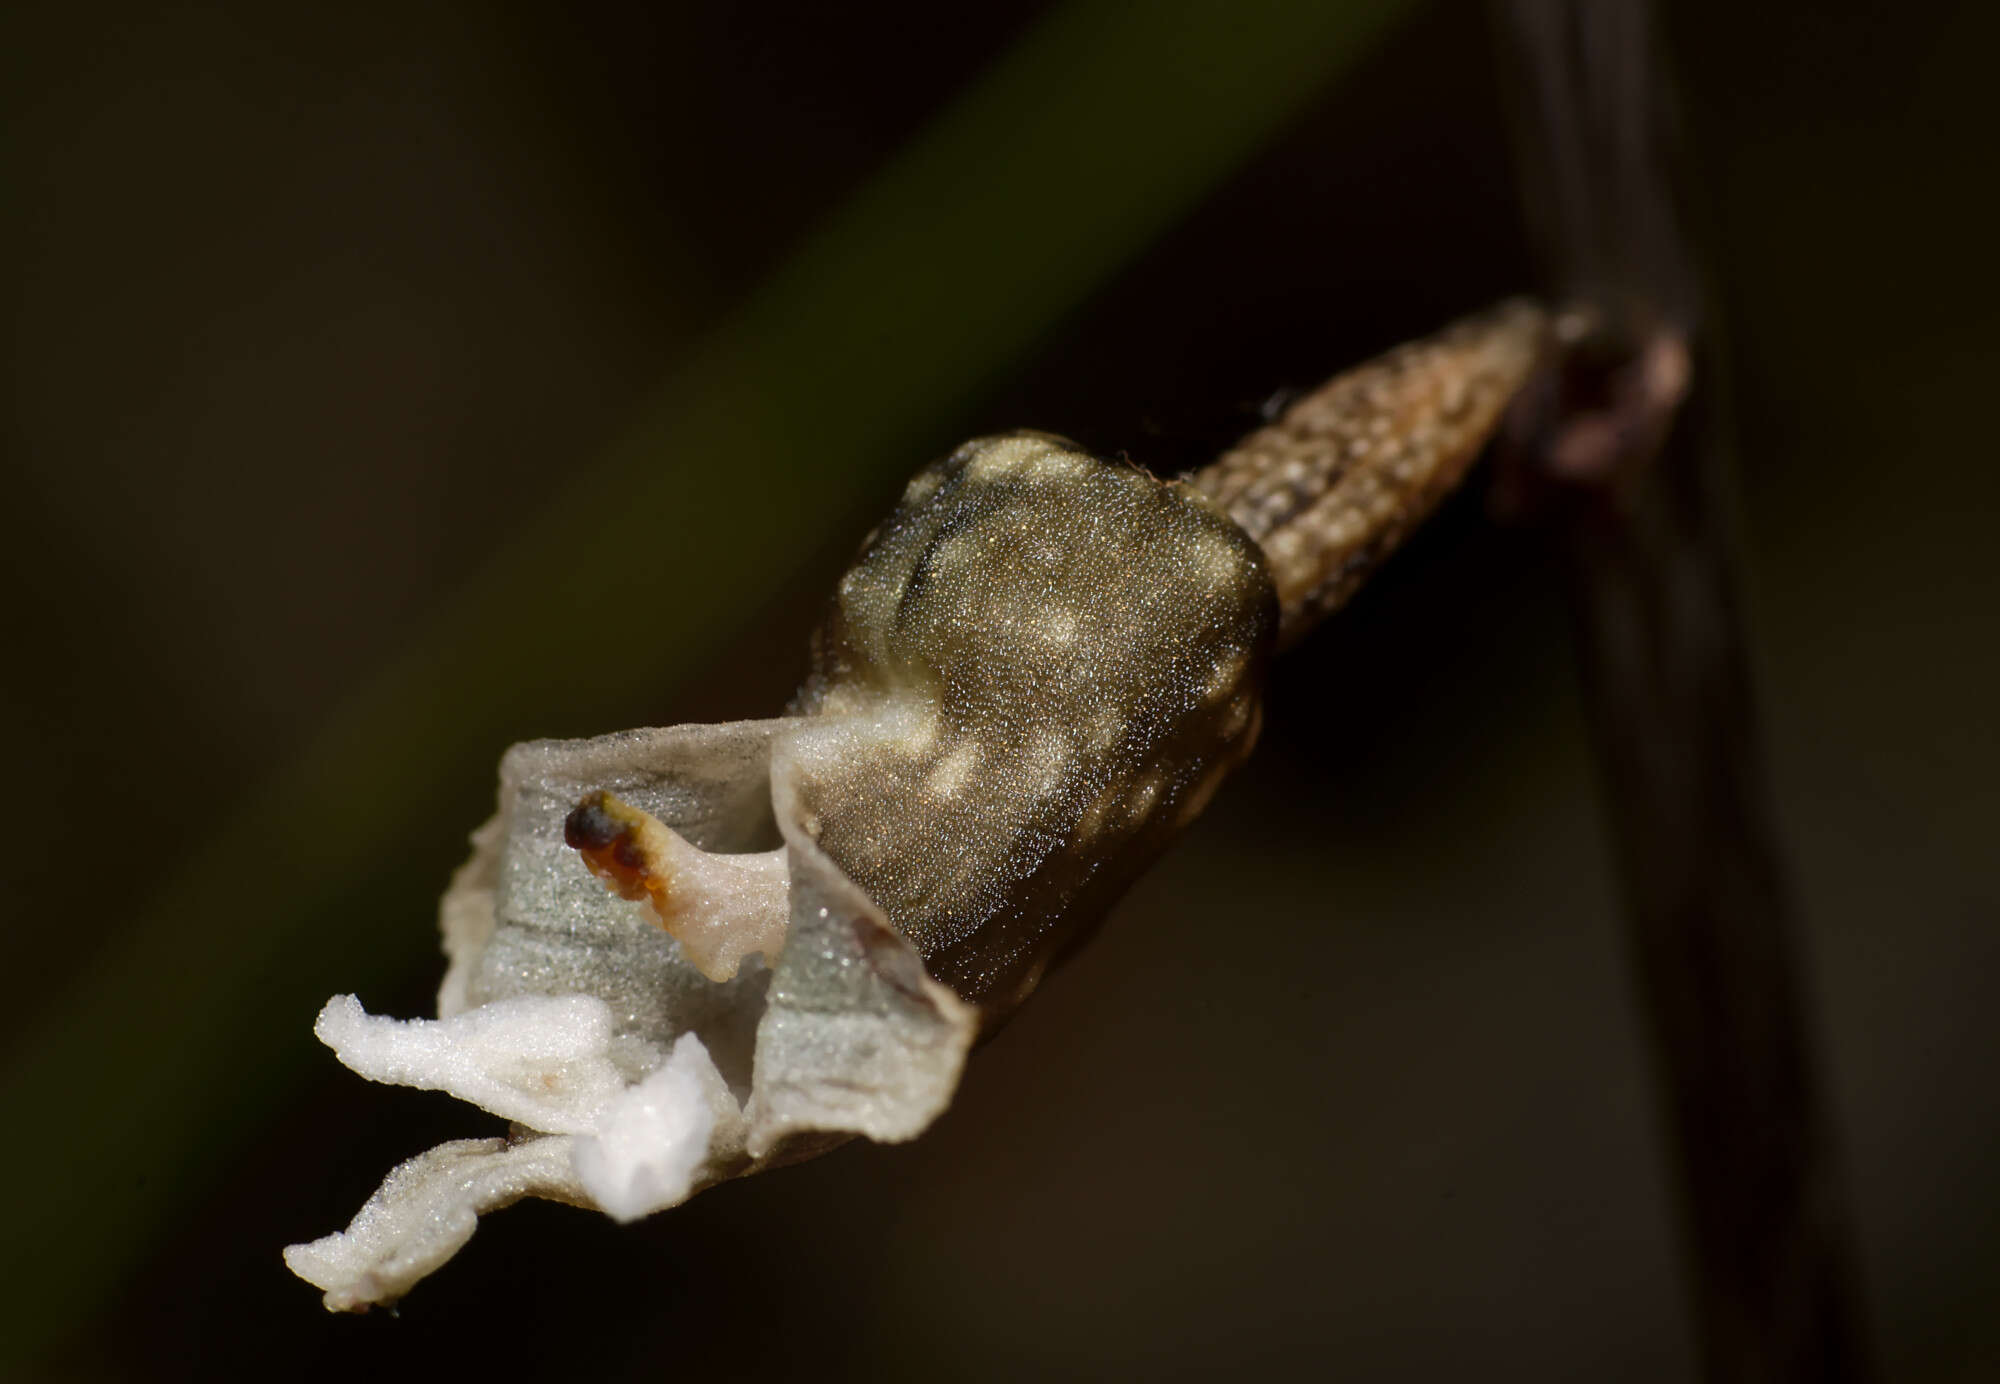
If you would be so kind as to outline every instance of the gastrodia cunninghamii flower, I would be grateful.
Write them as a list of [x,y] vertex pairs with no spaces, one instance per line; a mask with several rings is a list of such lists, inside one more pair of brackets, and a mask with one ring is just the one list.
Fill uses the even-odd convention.
[[978,439],[920,473],[848,571],[814,640],[809,676],[785,717],[517,745],[502,759],[498,814],[480,830],[441,907],[448,967],[435,1021],[375,1018],[351,995],[329,1001],[315,1031],[352,1068],[370,1079],[448,1092],[512,1122],[509,1136],[448,1143],[401,1164],[343,1232],[286,1250],[286,1262],[340,1310],[393,1301],[460,1248],[484,1213],[533,1195],[636,1219],[718,1181],[813,1155],[857,1135],[884,1142],[914,1138],[948,1105],[973,1042],[1008,1016],[1206,802],[1255,742],[1271,650],[1336,604],[1460,475],[1534,362],[1544,326],[1538,310],[1513,303],[1339,378],[1189,483],[1163,481],[1038,433]]

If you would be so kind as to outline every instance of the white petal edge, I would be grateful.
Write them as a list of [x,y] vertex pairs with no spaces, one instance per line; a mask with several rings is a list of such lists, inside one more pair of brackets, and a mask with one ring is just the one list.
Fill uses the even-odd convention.
[[682,1202],[689,1196],[707,1155],[717,1120],[716,1095],[735,1113],[734,1102],[700,1039],[690,1032],[680,1037],[665,1065],[643,1081],[624,1090],[598,1114],[595,1133],[574,1139],[573,1165],[580,1185],[605,1212],[621,1221],[632,1221]]
[[521,997],[498,1001],[440,1020],[399,1020],[367,1014],[357,998],[349,994],[330,999],[315,1022],[315,1033],[348,1067],[371,1080],[448,1093],[502,1117],[543,1133],[592,1133],[600,1112],[623,1092],[628,1080],[613,1058],[613,1023],[609,1007],[600,999],[582,995]]
[[395,1167],[346,1230],[284,1250],[285,1263],[296,1275],[324,1290],[324,1304],[331,1311],[353,1311],[394,1301],[455,1254],[472,1236],[479,1216],[532,1195],[585,1204],[572,1167],[570,1138],[546,1136],[511,1142],[500,1138],[445,1143]]

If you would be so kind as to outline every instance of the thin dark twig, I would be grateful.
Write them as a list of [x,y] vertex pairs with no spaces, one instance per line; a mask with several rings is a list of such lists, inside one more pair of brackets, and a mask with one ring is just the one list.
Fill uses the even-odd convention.
[[1714,319],[1703,307],[1672,168],[1670,93],[1649,8],[1642,0],[1502,0],[1503,70],[1516,88],[1522,187],[1559,299],[1575,306],[1560,322],[1558,358],[1511,418],[1503,497],[1549,522],[1564,555],[1585,693],[1623,882],[1634,968],[1657,1064],[1687,1224],[1688,1264],[1706,1378],[1716,1381],[1860,1380],[1874,1374],[1856,1290],[1850,1229],[1797,959],[1797,916],[1771,811],[1738,593],[1725,416]]

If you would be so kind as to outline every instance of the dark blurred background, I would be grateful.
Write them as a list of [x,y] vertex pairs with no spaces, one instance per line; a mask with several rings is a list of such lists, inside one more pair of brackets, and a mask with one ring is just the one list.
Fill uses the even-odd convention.
[[[5,721],[9,734],[6,1356],[22,1377],[171,1379],[539,1374],[581,1378],[1192,1376],[1241,1371],[1380,1379],[1689,1379],[1695,1366],[1671,1187],[1554,569],[1541,536],[1490,520],[1483,476],[1276,676],[1260,753],[1100,935],[972,1065],[956,1105],[927,1136],[720,1188],[636,1228],[538,1202],[503,1212],[395,1314],[330,1318],[277,1250],[342,1226],[395,1160],[496,1123],[446,1097],[365,1085],[310,1039],[317,1003],[352,988],[376,1011],[428,1013],[438,974],[433,909],[510,739],[777,712],[832,577],[912,469],[970,434],[1027,424],[1166,471],[1199,464],[1256,422],[1263,401],[1534,281],[1483,10],[1471,4],[650,5],[613,1],[341,6],[21,6],[0,21],[7,255]],[[1666,7],[1737,426],[1750,626],[1783,832],[1807,922],[1805,964],[1855,1211],[1870,1321],[1892,1378],[2000,1378],[2000,1003],[2000,869],[1995,457],[1991,9],[1691,0]]]

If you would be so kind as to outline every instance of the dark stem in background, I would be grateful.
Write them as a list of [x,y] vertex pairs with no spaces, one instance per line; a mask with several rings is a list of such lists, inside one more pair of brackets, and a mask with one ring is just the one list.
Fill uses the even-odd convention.
[[1625,894],[1632,955],[1672,1134],[1704,1373],[1710,1381],[1858,1380],[1874,1374],[1853,1273],[1850,1224],[1797,961],[1796,912],[1773,825],[1738,596],[1725,414],[1714,319],[1703,314],[1698,271],[1682,228],[1686,182],[1671,176],[1674,126],[1664,60],[1646,0],[1498,0],[1503,75],[1513,90],[1523,198],[1545,254],[1555,300],[1573,306],[1559,324],[1556,358],[1510,418],[1500,499],[1545,521],[1563,555],[1584,688]]

